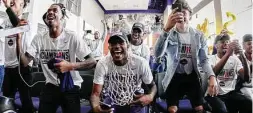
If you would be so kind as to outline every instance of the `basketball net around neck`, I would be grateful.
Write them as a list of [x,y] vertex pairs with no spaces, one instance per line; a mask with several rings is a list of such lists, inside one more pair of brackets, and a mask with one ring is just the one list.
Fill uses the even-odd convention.
[[[111,102],[111,105],[117,105],[121,106],[128,105],[133,100],[134,94],[135,91],[140,89],[138,86],[139,78],[138,78],[139,76],[134,74],[134,73],[131,69],[130,64],[133,63],[131,59],[131,55],[129,53],[128,56],[128,61],[126,65],[119,68],[123,68],[118,70],[116,65],[113,62],[111,57],[112,71],[104,78],[106,78],[105,81],[104,92],[105,98],[110,98]],[[117,71],[122,70],[122,72],[119,72]]]

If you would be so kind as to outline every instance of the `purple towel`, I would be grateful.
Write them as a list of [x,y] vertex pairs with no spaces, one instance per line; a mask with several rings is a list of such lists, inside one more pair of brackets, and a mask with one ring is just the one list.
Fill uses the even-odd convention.
[[57,63],[61,62],[60,61],[55,59],[54,57],[53,59],[51,59],[48,63],[48,68],[52,70],[53,72],[58,74],[58,78],[60,79],[60,88],[62,92],[65,92],[70,90],[74,88],[74,83],[70,72],[60,73],[62,72],[60,72],[56,69],[55,68],[54,64]]

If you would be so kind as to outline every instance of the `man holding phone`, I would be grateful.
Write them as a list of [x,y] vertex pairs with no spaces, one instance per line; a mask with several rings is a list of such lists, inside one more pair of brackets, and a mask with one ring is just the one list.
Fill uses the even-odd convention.
[[199,65],[209,78],[209,84],[208,91],[210,95],[214,96],[217,92],[216,85],[217,87],[216,77],[215,79],[214,73],[208,60],[207,51],[208,47],[205,39],[203,33],[189,26],[189,22],[191,18],[192,10],[189,5],[185,0],[178,0],[172,5],[173,11],[169,16],[166,24],[163,31],[157,41],[155,48],[155,56],[160,57],[167,53],[167,59],[171,62],[167,62],[168,69],[166,72],[165,76],[162,81],[163,88],[165,92],[166,99],[168,106],[168,113],[176,113],[178,110],[177,106],[179,101],[184,95],[188,96],[190,100],[192,105],[197,113],[204,113],[203,104],[203,94],[202,87],[200,79],[201,79],[199,71]]
[[[5,55],[4,53],[5,58],[4,63],[5,61],[5,72],[2,91],[3,89],[3,96],[5,96],[9,98],[14,98],[17,91],[19,92],[22,105],[22,109],[20,111],[24,112],[25,113],[33,113],[34,111],[32,100],[31,101],[30,88],[23,82],[22,77],[27,83],[31,83],[30,67],[25,67],[21,66],[19,61],[18,59],[19,55],[16,54],[17,43],[16,45],[16,43],[18,35],[12,35],[10,36],[5,37]],[[29,2],[29,0],[3,0],[4,6],[5,4],[7,15],[8,13],[9,18],[4,21],[1,25],[4,29],[7,29],[15,27],[18,25],[18,21],[22,18],[22,14]],[[25,43],[22,45],[22,49],[27,49],[28,47],[28,43],[23,40],[21,41]]]

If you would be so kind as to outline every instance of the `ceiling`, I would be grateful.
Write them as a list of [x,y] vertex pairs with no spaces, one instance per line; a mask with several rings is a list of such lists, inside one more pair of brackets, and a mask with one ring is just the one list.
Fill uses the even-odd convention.
[[104,8],[106,10],[147,10],[148,8],[149,0],[98,0]]
[[188,0],[188,3],[192,9],[198,4],[202,1],[204,0]]
[[[125,13],[134,11],[137,12],[145,12],[149,13],[153,12],[156,13],[163,13],[167,5],[169,5],[175,0],[95,0],[105,12],[106,13]],[[203,0],[187,0],[192,9],[193,8],[198,4]]]

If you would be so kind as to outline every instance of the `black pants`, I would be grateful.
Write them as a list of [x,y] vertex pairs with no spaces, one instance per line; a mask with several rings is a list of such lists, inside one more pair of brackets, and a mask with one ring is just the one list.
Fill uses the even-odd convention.
[[[24,82],[21,78],[19,72],[18,67],[14,68],[5,68],[5,73],[2,90],[3,90],[3,95],[10,98],[15,98],[15,95],[17,91],[19,91],[21,103],[22,103],[22,107],[21,111],[24,113],[33,113],[34,109],[31,97],[30,90],[30,89]],[[31,82],[30,67],[25,67],[27,68],[22,68],[20,69],[22,76],[27,83],[30,84]]]
[[252,101],[241,93],[233,91],[229,93],[224,95],[219,95],[215,97],[213,97],[209,96],[205,97],[206,101],[209,103],[212,108],[212,112],[215,113],[238,113],[239,110],[239,113],[252,113]]
[[62,92],[60,91],[60,87],[54,85],[49,83],[47,83],[43,89],[41,94],[40,101],[39,109],[39,113],[56,113],[57,108],[60,106],[61,106],[63,113],[80,113],[80,93],[79,93],[80,88],[77,86],[75,86],[72,90],[64,92]]
[[193,107],[197,107],[198,106],[203,105],[203,91],[201,87],[201,83],[199,78],[197,74],[194,71],[193,73],[189,75],[185,74],[178,74],[176,73],[173,77],[167,89],[166,88],[165,96],[167,103],[168,107],[174,106],[178,106],[179,102],[179,100],[183,98],[184,95],[187,95],[190,100]]

